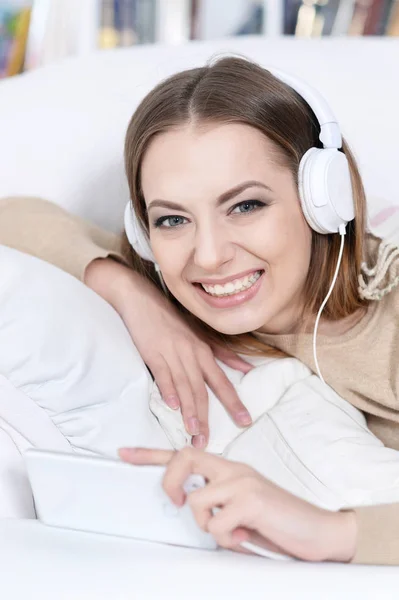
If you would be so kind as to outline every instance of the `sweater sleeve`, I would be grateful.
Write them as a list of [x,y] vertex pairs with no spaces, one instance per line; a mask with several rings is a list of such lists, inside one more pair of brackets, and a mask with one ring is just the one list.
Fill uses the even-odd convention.
[[363,507],[355,509],[358,525],[358,536],[355,555],[352,560],[352,563],[363,564],[386,565],[399,565],[399,504],[393,504]]
[[39,198],[29,197],[11,197],[0,199],[0,244],[4,245],[37,257],[58,267],[79,279],[83,280],[86,268],[94,259],[110,257],[128,265],[128,258],[123,252],[123,237],[106,231],[69,213],[55,204]]

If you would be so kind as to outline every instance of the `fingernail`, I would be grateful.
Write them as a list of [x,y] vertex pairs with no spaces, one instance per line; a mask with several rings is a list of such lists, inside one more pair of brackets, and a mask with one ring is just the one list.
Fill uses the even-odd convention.
[[172,500],[173,504],[178,507],[182,507],[185,503],[185,498],[184,494],[178,494],[180,495],[176,495]]
[[188,424],[188,429],[190,434],[193,435],[198,435],[199,433],[199,423],[198,419],[194,417],[190,417],[187,422]]
[[179,400],[177,396],[171,395],[173,396],[168,396],[166,400],[165,400],[169,407],[174,410],[178,409],[180,405]]
[[203,434],[199,434],[201,435],[193,436],[192,441],[193,448],[194,447],[198,449],[202,449],[205,448],[206,444],[206,439],[204,435]]
[[235,419],[237,423],[243,426],[247,426],[251,424],[252,420],[250,415],[248,411],[240,411],[235,414]]

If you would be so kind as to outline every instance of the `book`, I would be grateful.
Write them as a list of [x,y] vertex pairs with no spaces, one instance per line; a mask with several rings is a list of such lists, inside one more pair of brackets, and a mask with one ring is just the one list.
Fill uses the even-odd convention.
[[299,37],[316,37],[321,35],[323,29],[324,21],[320,13],[321,4],[319,4],[319,0],[303,0],[298,12],[297,21],[295,29],[295,35]]
[[371,4],[369,8],[365,23],[364,30],[364,35],[376,35],[380,27],[380,23],[382,19],[385,1],[386,0],[372,0]]
[[155,42],[171,44],[179,44],[188,41],[190,37],[190,17],[191,13],[189,0],[175,0],[171,1],[159,0],[155,0],[155,21],[154,25],[155,29]]
[[23,69],[28,36],[31,13],[30,9],[27,8],[20,11],[16,19],[15,32],[15,36],[11,43],[7,66],[6,67],[6,76],[12,76],[21,73]]
[[131,46],[135,44],[139,41],[136,29],[135,27],[137,18],[136,11],[137,4],[136,0],[114,0],[115,20],[115,26],[118,32],[120,46],[125,47]]
[[322,7],[321,5],[320,13],[323,20],[323,24],[322,35],[331,35],[338,12],[341,0],[328,0]]
[[258,4],[254,3],[249,9],[248,13],[246,17],[239,25],[237,29],[233,31],[233,35],[251,35],[258,34],[262,33],[264,21],[265,17],[267,20],[267,15],[264,14],[264,7],[262,4]]
[[348,35],[353,36],[357,36],[365,34],[365,29],[368,16],[373,0],[356,0],[352,20],[350,26],[349,25]]
[[345,0],[340,2],[334,23],[331,31],[331,35],[336,36],[341,36],[346,35],[348,31],[353,18],[356,0]]
[[301,6],[302,2],[301,0],[284,0],[284,34],[292,35],[296,33],[295,32],[299,10]]
[[383,0],[383,4],[382,8],[379,22],[376,27],[375,35],[385,35],[389,21],[389,20],[393,5],[395,4],[395,0]]
[[100,49],[110,49],[118,46],[120,41],[119,32],[116,27],[115,10],[115,4],[114,0],[101,0],[100,18],[100,22],[98,36],[98,45]]
[[2,7],[0,6],[0,78],[16,75],[22,72],[24,64],[27,44],[31,13],[31,9],[25,5],[20,8],[15,8],[11,5]]
[[156,0],[135,0],[135,6],[136,22],[135,26],[139,42],[144,44],[153,43],[156,41]]
[[399,36],[399,0],[395,0],[390,12],[386,31],[387,35],[394,36]]

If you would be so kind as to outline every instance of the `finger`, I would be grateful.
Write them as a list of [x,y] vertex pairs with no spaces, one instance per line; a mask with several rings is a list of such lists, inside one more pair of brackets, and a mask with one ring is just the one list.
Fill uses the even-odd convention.
[[190,435],[198,435],[200,432],[199,422],[196,404],[194,398],[193,391],[185,370],[179,358],[171,359],[169,364],[173,377],[173,381],[177,391],[180,403],[184,424],[187,431]]
[[[294,558],[294,557],[278,546],[274,544],[254,531],[246,528],[239,527],[231,533],[232,544],[230,548],[235,551],[241,553],[255,555],[261,555],[268,558],[280,559],[285,559]],[[261,554],[262,550],[266,552]]]
[[233,369],[238,370],[246,374],[254,368],[253,365],[246,361],[232,350],[218,346],[213,346],[212,349],[215,357]]
[[[227,475],[240,468],[246,466],[211,454],[205,453],[193,448],[187,447],[182,450],[177,451],[137,447],[126,447],[118,449],[119,456],[126,462],[137,465],[169,465],[167,472],[171,481],[180,480],[184,484],[189,474],[200,474],[209,481],[217,479],[219,475],[222,477]],[[174,460],[173,464],[170,464],[173,458]]]
[[224,481],[211,484],[204,488],[191,493],[188,498],[188,502],[195,519],[200,527],[211,534],[220,545],[227,548],[234,548],[237,544],[237,536],[233,534],[237,528],[245,526],[246,512],[246,508],[245,503],[240,495],[240,491],[242,486],[242,479],[235,477]]
[[[191,346],[185,349],[185,369],[192,391],[197,413],[199,424],[199,433],[193,437],[192,442],[193,446],[200,449],[204,449],[207,444],[209,436],[208,415],[209,402],[208,397],[208,392],[205,385],[203,374],[201,370],[198,356],[194,352]],[[186,410],[182,404],[182,413]]]
[[198,363],[195,359],[192,364],[192,367],[187,366],[187,371],[189,374],[190,382],[193,393],[196,406],[199,423],[199,435],[193,436],[192,443],[195,448],[204,449],[208,443],[209,435],[208,415],[209,409],[209,403],[208,394],[201,371],[198,368]]
[[215,480],[203,488],[191,493],[188,497],[188,502],[197,521],[200,527],[208,526],[210,519],[224,511],[232,504],[236,508],[238,521],[234,528],[240,525],[247,526],[253,516],[252,509],[248,504],[248,488],[256,478],[256,474],[251,476],[252,469],[239,463],[231,463],[229,472],[227,472],[222,480]]
[[[215,539],[219,545],[228,548],[236,548],[238,544],[246,541],[270,552],[288,554],[284,548],[278,545],[271,539],[266,538],[253,529],[259,520],[253,516],[259,511],[254,510],[254,503],[248,494],[253,484],[257,482],[257,477],[246,477],[238,476],[212,484],[189,495],[188,501],[196,520],[200,527],[205,528]],[[268,526],[268,534],[273,538],[276,534],[273,527]],[[267,510],[267,505],[263,502],[261,508],[264,514]]]
[[250,540],[251,538],[251,532],[248,528],[238,527],[232,533],[232,542],[234,549],[239,552],[247,553],[251,553],[250,551],[242,547],[241,544]]
[[145,448],[121,448],[117,451],[120,457],[123,461],[136,465],[167,465],[171,460],[175,453],[174,451]]
[[176,388],[174,384],[171,372],[164,358],[161,356],[152,364],[148,363],[148,367],[149,367],[160,391],[162,398],[171,409],[176,410],[180,407],[180,403]]
[[240,468],[240,465],[191,447],[187,447],[176,453],[171,459],[165,474],[163,485],[165,492],[172,498],[177,498],[182,491],[184,484],[190,474],[200,474],[209,482],[213,482],[223,478],[227,478],[233,472]]
[[238,545],[234,533],[239,528],[243,529],[242,525],[243,511],[246,509],[238,502],[231,499],[231,504],[226,505],[220,510],[214,513],[207,523],[207,530],[215,539],[218,544],[219,545],[225,548],[233,548]]
[[223,371],[212,358],[211,360],[203,363],[203,368],[204,376],[209,386],[231,416],[238,426],[243,427],[250,425],[252,422],[251,416],[246,408],[239,398],[236,390]]

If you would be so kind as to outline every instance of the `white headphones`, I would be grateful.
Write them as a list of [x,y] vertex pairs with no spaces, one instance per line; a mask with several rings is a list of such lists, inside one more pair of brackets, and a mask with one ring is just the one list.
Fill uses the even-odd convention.
[[[298,180],[299,194],[303,212],[310,227],[320,234],[338,233],[348,222],[354,219],[355,214],[349,166],[346,156],[338,150],[342,147],[342,138],[338,122],[325,100],[319,92],[304,82],[290,75],[274,69],[269,69],[273,75],[296,91],[307,103],[313,111],[320,125],[320,140],[323,144],[323,148],[312,147],[304,154],[299,165]],[[124,220],[126,235],[133,249],[144,259],[156,264],[147,235],[134,213],[130,201],[125,208]]]

